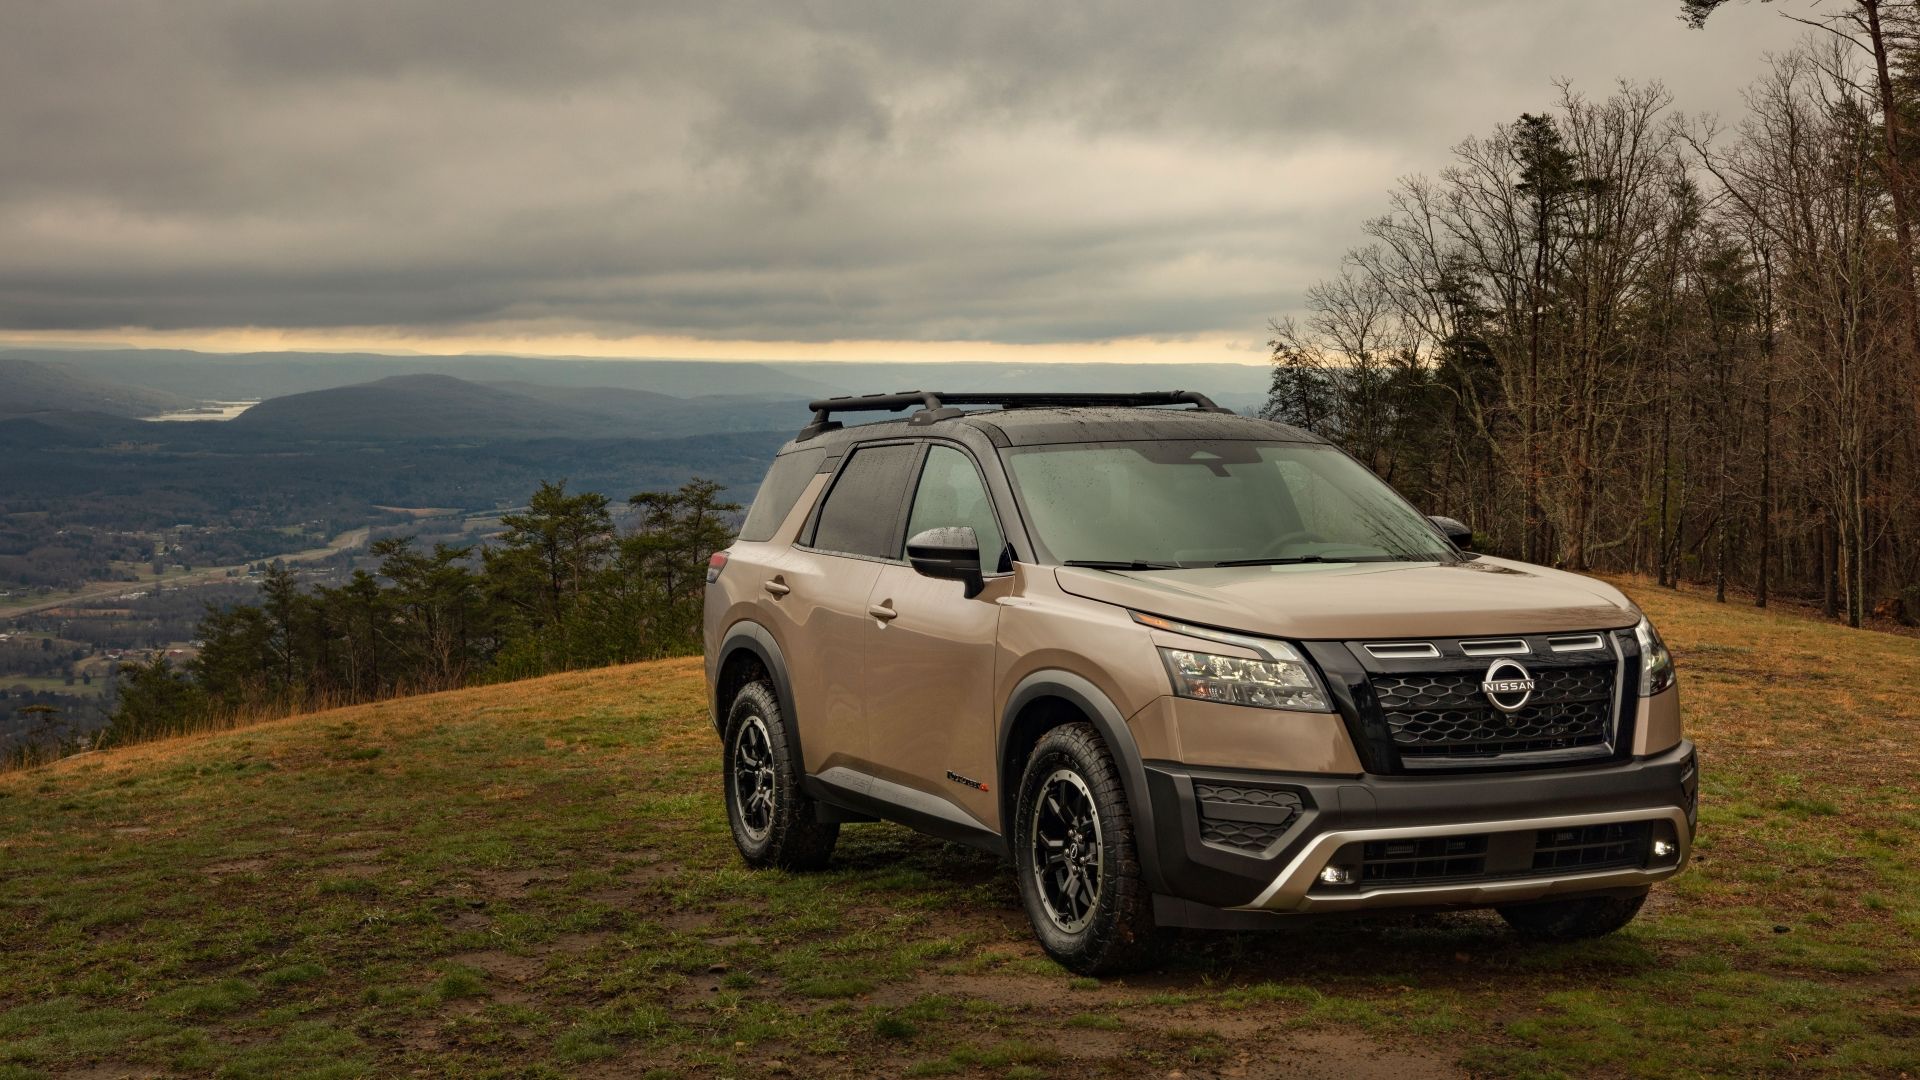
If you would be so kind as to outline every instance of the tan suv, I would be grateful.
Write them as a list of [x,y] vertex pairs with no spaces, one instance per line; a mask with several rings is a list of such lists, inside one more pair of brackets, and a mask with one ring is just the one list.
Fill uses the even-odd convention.
[[[887,819],[1010,857],[1037,938],[1067,968],[1093,974],[1141,964],[1160,926],[1256,928],[1295,913],[1491,906],[1521,932],[1559,938],[1604,935],[1632,919],[1650,886],[1686,865],[1696,822],[1697,761],[1682,733],[1672,659],[1640,611],[1612,586],[1573,574],[1469,553],[1471,534],[1449,518],[1425,518],[1362,466],[1309,432],[1229,413],[1198,394],[999,395],[914,393],[814,401],[814,421],[778,453],[734,544],[710,565],[705,612],[706,658],[734,838],[749,865],[805,869],[827,862],[841,823]],[[834,414],[918,408],[905,418],[844,428]]]

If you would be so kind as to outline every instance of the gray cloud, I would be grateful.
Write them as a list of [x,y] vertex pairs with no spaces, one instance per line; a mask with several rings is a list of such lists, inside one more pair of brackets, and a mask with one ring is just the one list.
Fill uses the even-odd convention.
[[333,0],[327,3],[65,0],[0,7],[0,329],[396,326],[431,331],[514,319],[613,334],[660,333],[725,338],[1058,341],[1234,332],[1251,338],[1335,262],[1398,174],[1437,168],[1452,141],[1551,102],[1556,76],[1603,94],[1616,77],[1665,80],[1686,110],[1733,113],[1765,50],[1786,47],[1795,28],[1760,6],[1731,7],[1704,33],[1683,30],[1674,0],[1383,0],[1313,3],[717,3],[677,6],[571,0]]

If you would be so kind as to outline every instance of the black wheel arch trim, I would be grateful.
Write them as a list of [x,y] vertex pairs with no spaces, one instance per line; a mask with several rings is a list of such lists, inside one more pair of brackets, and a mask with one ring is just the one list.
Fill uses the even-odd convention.
[[792,691],[788,668],[782,651],[769,630],[757,622],[742,620],[729,627],[722,636],[715,678],[711,691],[714,722],[723,739],[726,710],[732,704],[719,701],[720,674],[725,671],[728,663],[738,652],[745,651],[755,656],[772,678],[781,709],[791,753],[801,773],[805,772],[801,743],[801,726]]
[[1017,719],[1027,706],[1043,698],[1057,698],[1072,704],[1091,722],[1107,746],[1119,770],[1132,819],[1143,879],[1156,892],[1167,892],[1155,839],[1154,810],[1140,753],[1123,714],[1096,685],[1082,676],[1061,669],[1046,669],[1028,674],[1014,688],[1004,705],[996,740],[996,760],[1000,763],[1001,829],[1010,848],[1018,786],[1025,763],[1007,761],[1007,741]]

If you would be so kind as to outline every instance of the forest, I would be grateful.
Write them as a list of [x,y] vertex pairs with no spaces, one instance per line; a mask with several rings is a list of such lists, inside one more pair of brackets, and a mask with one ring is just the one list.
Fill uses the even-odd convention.
[[162,659],[121,668],[117,708],[98,745],[123,743],[261,717],[576,669],[699,652],[702,600],[708,557],[731,542],[739,505],[720,501],[718,482],[696,479],[673,490],[635,494],[636,526],[624,534],[616,528],[606,495],[568,491],[564,481],[540,485],[523,512],[504,515],[499,539],[480,549],[439,544],[423,551],[407,536],[376,541],[377,574],[358,569],[343,585],[304,589],[288,568],[276,563],[265,575],[258,602],[210,608],[199,627],[200,652],[183,667]]
[[[1920,614],[1920,294],[1913,234],[1920,209],[1920,9],[1908,1],[1778,6],[1810,29],[1799,48],[1778,56],[1745,95],[1751,112],[1732,128],[1679,112],[1661,85],[1624,83],[1602,98],[1561,85],[1556,106],[1460,141],[1442,170],[1401,180],[1335,273],[1310,288],[1305,314],[1272,322],[1273,389],[1265,413],[1329,436],[1426,509],[1467,519],[1485,550],[1580,571],[1632,572],[1744,594],[1762,607],[1775,597],[1813,601],[1856,627],[1871,615],[1912,624]],[[1707,35],[1717,0],[1688,0],[1680,14]]]

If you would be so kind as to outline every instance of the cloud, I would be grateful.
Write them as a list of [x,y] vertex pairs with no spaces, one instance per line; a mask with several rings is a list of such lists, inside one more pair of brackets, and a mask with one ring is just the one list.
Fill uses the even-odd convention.
[[1683,30],[1670,0],[1381,0],[1347,3],[728,3],[653,5],[576,0],[337,0],[321,5],[218,0],[65,0],[0,10],[0,329],[41,330],[391,327],[409,335],[483,335],[488,326],[550,325],[585,334],[755,340],[1079,342],[1120,338],[1242,335],[1251,340],[1335,264],[1397,175],[1440,167],[1448,144],[1550,101],[1559,75],[1601,94],[1616,76],[1667,81],[1687,109],[1732,112],[1763,51],[1790,43],[1794,27],[1762,7],[1732,8],[1703,33]]

